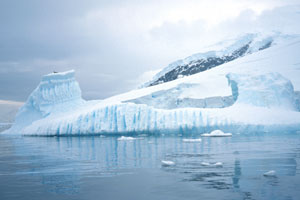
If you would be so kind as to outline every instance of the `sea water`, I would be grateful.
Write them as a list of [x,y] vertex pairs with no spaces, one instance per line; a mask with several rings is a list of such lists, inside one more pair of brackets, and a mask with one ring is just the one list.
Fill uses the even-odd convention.
[[[196,134],[189,136],[175,135],[131,135],[129,140],[125,137],[104,135],[84,137],[28,137],[0,135],[0,200],[27,199],[31,200],[64,199],[95,199],[106,200],[115,199],[134,200],[183,199],[187,200],[202,199],[270,199],[274,200],[285,199],[300,199],[300,176],[298,164],[300,160],[300,133],[294,133],[262,133],[250,134],[242,133],[227,137],[210,138],[204,137],[196,142],[187,142],[183,139],[197,139],[202,136]],[[161,161],[171,161],[172,165],[164,165]],[[264,176],[264,174],[273,171],[271,176]]]

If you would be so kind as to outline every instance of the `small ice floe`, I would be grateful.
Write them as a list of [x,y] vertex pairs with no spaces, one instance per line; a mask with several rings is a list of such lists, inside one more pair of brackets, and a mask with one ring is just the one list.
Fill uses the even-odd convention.
[[263,176],[268,177],[276,177],[276,171],[272,170],[269,171],[263,174]]
[[140,134],[139,137],[147,137],[149,135],[145,134]]
[[209,166],[218,167],[222,167],[223,165],[223,163],[221,162],[211,163],[205,162],[201,162],[201,165],[204,166]]
[[210,166],[210,163],[206,162],[201,162],[201,165],[204,166]]
[[201,142],[203,140],[200,138],[196,138],[198,139],[185,139],[181,140],[184,142],[191,143],[197,142]]
[[138,138],[130,137],[122,136],[118,138],[118,141],[132,141],[137,139]]
[[230,133],[224,133],[223,131],[219,130],[215,130],[210,133],[205,133],[200,136],[209,137],[228,137],[233,135]]
[[223,165],[223,163],[221,162],[217,162],[213,164],[214,166],[218,167],[222,167]]
[[105,137],[105,135],[101,135],[98,137],[103,138]]
[[175,164],[175,162],[166,160],[161,160],[162,167],[163,166],[165,167],[170,166],[174,166]]

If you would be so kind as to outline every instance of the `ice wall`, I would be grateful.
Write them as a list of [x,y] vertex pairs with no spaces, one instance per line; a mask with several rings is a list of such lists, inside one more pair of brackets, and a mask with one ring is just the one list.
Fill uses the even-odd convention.
[[200,133],[209,132],[216,129],[220,129],[227,132],[237,133],[246,132],[273,131],[292,131],[299,130],[300,126],[300,113],[281,110],[274,110],[261,107],[244,107],[234,106],[222,109],[203,109],[189,108],[169,110],[157,109],[144,105],[139,105],[131,103],[107,105],[106,106],[82,111],[83,112],[64,116],[51,116],[45,119],[37,120],[30,125],[21,129],[18,133],[29,135],[76,135],[105,134],[156,133],[168,133],[181,132],[185,134],[190,134],[194,132]]
[[295,94],[293,86],[290,80],[287,79],[278,73],[269,73],[256,75],[242,74],[237,74],[231,73],[227,75],[228,81],[232,88],[232,92],[233,96],[236,101],[236,104],[247,104],[255,106],[279,109],[291,110],[295,111],[297,110]]

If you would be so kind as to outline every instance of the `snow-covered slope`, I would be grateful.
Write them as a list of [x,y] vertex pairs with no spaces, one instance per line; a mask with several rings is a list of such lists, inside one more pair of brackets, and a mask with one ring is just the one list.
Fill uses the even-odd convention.
[[176,61],[170,64],[154,76],[153,79],[143,85],[142,87],[146,87],[156,85],[174,80],[181,78],[185,76],[189,76],[197,73],[205,71],[236,59],[268,48],[282,38],[283,36],[278,33],[274,33],[266,35],[259,33],[254,34],[247,34],[233,40],[228,40],[212,47],[220,50],[213,50],[203,53],[198,53],[181,60]]
[[135,90],[99,101],[85,101],[81,99],[79,86],[75,80],[73,71],[64,73],[46,75],[39,86],[30,96],[26,103],[17,115],[16,124],[5,133],[11,133],[35,135],[74,135],[104,133],[157,132],[181,131],[185,133],[196,131],[202,133],[217,129],[232,133],[248,131],[300,130],[300,78],[300,37],[287,39],[286,42],[221,65],[216,68],[162,84]]

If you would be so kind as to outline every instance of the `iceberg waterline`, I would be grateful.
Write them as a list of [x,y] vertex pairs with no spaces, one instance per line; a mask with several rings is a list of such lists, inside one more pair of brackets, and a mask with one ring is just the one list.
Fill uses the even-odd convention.
[[[81,98],[81,90],[74,76],[74,71],[45,75],[40,84],[32,93],[25,104],[19,111],[16,117],[15,124],[5,133],[11,133],[29,135],[78,135],[116,133],[120,134],[161,132],[165,133],[177,131],[187,134],[194,132],[204,133],[219,129],[225,132],[235,133],[257,131],[276,131],[280,130],[291,131],[300,129],[300,115],[297,97],[292,81],[282,75],[280,70],[269,71],[265,70],[257,71],[251,68],[251,64],[248,60],[247,68],[237,70],[230,65],[224,65],[221,73],[217,73],[216,69],[205,72],[181,79],[149,88],[145,88],[101,101],[86,101]],[[192,108],[188,107],[171,109],[160,109],[143,103],[137,104],[125,101],[153,93],[159,90],[163,93],[166,88],[175,88],[182,83],[188,84],[192,86],[183,89],[182,95],[191,96],[198,98],[199,94],[190,95],[192,90],[195,93],[203,91],[207,95],[229,89],[230,93],[234,100],[233,104],[224,108]],[[213,80],[205,82],[201,79],[205,75]],[[216,83],[215,85],[206,87],[205,83]],[[204,90],[206,88],[216,89],[216,91]],[[288,75],[293,77],[294,74]]]

